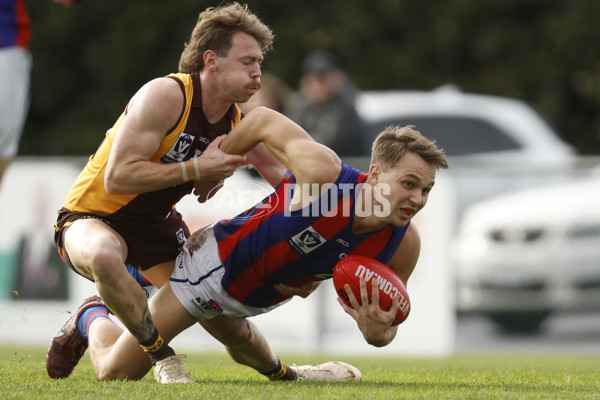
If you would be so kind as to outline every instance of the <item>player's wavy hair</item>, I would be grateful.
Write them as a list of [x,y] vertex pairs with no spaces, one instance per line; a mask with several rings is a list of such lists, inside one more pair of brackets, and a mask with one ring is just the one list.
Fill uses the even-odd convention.
[[448,163],[445,156],[444,150],[438,147],[435,141],[429,139],[424,136],[411,125],[405,126],[390,126],[386,128],[378,135],[373,144],[371,158],[371,164],[378,164],[385,170],[399,162],[403,155],[407,152],[411,152],[420,156],[424,161],[438,169],[448,169]]
[[260,45],[262,52],[266,53],[272,49],[274,36],[270,28],[260,21],[258,17],[249,10],[247,5],[236,3],[218,7],[210,7],[200,13],[195,27],[192,32],[190,40],[186,43],[179,62],[179,73],[188,73],[200,71],[204,68],[203,54],[208,50],[212,50],[220,57],[226,57],[232,46],[232,36],[238,32],[243,32],[255,38]]

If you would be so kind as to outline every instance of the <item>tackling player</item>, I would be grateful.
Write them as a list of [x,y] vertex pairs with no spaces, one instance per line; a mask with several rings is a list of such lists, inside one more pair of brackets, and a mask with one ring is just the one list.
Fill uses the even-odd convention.
[[[416,227],[409,222],[425,205],[435,181],[436,169],[448,167],[443,151],[411,127],[390,127],[383,131],[374,142],[368,176],[342,162],[332,150],[316,142],[299,126],[277,112],[261,107],[250,112],[220,144],[221,151],[231,154],[243,154],[262,144],[283,164],[279,169],[281,180],[275,192],[256,206],[230,220],[224,220],[195,232],[187,241],[177,260],[177,265],[168,285],[162,286],[149,302],[151,313],[165,343],[197,322],[223,343],[237,341],[233,352],[228,348],[234,360],[272,378],[354,381],[360,379],[360,371],[346,363],[332,362],[314,366],[287,366],[281,363],[257,328],[247,317],[267,312],[285,303],[289,297],[284,289],[290,287],[310,293],[322,279],[330,278],[337,260],[346,255],[356,254],[369,256],[387,264],[406,284],[417,262],[420,250],[420,240]],[[90,356],[100,379],[138,379],[145,375],[152,365],[131,334],[122,330],[107,317],[81,323],[89,338]],[[397,299],[389,311],[382,311],[377,304],[365,303],[353,309],[339,302],[356,321],[366,341],[375,346],[386,346],[395,336],[398,326],[392,326],[399,305]],[[248,156],[249,164],[257,161]]]

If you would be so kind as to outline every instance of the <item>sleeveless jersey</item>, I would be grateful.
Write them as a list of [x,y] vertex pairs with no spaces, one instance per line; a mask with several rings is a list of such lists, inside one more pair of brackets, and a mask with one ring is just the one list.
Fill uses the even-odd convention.
[[348,255],[365,255],[387,263],[402,241],[408,226],[400,227],[388,225],[376,231],[357,234],[351,230],[355,213],[355,197],[367,176],[347,164],[342,164],[342,170],[332,189],[321,195],[320,199],[302,209],[290,212],[288,207],[294,188],[295,178],[289,175],[279,184],[273,193],[255,206],[232,219],[218,222],[214,227],[215,236],[218,243],[220,257],[225,269],[222,285],[229,295],[244,304],[256,307],[269,307],[290,298],[282,295],[273,288],[273,284],[281,283],[298,286],[311,281],[322,280],[332,277],[334,268],[338,260]]
[[0,48],[17,46],[18,47],[27,48],[31,35],[30,20],[26,8],[24,0],[2,0],[0,3]]
[[[106,133],[106,137],[94,155],[93,154],[71,189],[62,208],[75,212],[87,212],[111,217],[106,219],[117,221],[121,220],[134,221],[141,223],[154,223],[164,220],[170,213],[178,201],[185,195],[191,193],[194,182],[187,182],[160,190],[140,194],[122,195],[109,195],[104,188],[104,177],[108,159],[114,139],[127,112],[126,109],[112,128]],[[238,106],[234,104],[223,119],[215,124],[210,124],[202,111],[202,103],[200,81],[197,73],[191,74],[174,74],[168,75],[179,83],[184,94],[184,106],[183,111],[176,125],[164,138],[158,150],[150,160],[157,163],[179,163],[200,155],[217,136],[228,133],[240,120],[242,115]]]

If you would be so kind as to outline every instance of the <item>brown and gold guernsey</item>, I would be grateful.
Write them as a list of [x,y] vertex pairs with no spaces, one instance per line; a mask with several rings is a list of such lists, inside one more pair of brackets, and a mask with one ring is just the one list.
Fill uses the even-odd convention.
[[[127,112],[126,109],[111,129],[107,132],[104,140],[94,155],[93,154],[73,185],[59,214],[57,226],[57,244],[62,256],[62,228],[70,225],[71,221],[81,218],[97,218],[106,222],[124,237],[128,243],[130,254],[135,253],[133,242],[137,234],[152,242],[148,234],[158,228],[164,229],[166,220],[172,215],[176,203],[193,189],[193,181],[156,191],[129,195],[112,195],[107,193],[104,186],[104,177],[108,159],[114,139]],[[182,162],[201,155],[215,138],[230,131],[241,120],[242,114],[237,105],[233,104],[223,119],[214,124],[210,124],[203,113],[200,80],[197,73],[191,74],[171,74],[167,76],[177,81],[182,89],[185,101],[182,113],[175,127],[167,133],[158,150],[150,160],[162,164]],[[145,269],[152,265],[139,265],[150,263],[139,260],[135,263]],[[145,242],[146,250],[149,243]]]

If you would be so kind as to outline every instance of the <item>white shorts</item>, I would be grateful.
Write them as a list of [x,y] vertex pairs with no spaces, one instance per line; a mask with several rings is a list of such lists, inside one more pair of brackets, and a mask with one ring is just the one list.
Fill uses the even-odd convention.
[[31,59],[31,55],[29,51],[23,48],[17,47],[8,47],[6,48],[0,48],[0,86],[3,90],[0,90],[0,158],[11,158],[17,154],[19,141],[26,118],[29,106],[30,95],[29,87],[30,81]]
[[202,234],[206,237],[202,246],[191,254],[186,245],[177,257],[175,268],[171,276],[170,285],[176,297],[189,313],[198,319],[210,319],[218,316],[235,317],[249,317],[267,312],[285,303],[285,301],[269,308],[260,308],[244,305],[227,294],[222,286],[221,281],[225,271],[220,259],[217,244],[212,226],[203,229]]

